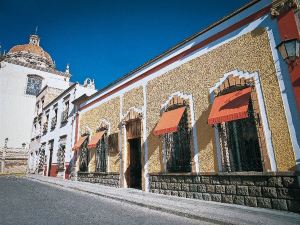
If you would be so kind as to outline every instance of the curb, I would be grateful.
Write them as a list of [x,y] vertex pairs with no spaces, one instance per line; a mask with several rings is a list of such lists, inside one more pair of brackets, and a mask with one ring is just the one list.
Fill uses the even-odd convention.
[[27,174],[23,173],[0,173],[0,176],[24,176]]
[[54,183],[47,181],[41,180],[31,177],[26,177],[26,179],[28,179],[36,181],[42,183],[49,184],[54,186],[58,186],[68,190],[72,189],[73,190],[95,195],[109,199],[111,199],[126,203],[133,205],[139,206],[145,208],[151,209],[153,210],[171,214],[191,219],[198,220],[204,222],[208,222],[216,224],[225,225],[237,225],[240,223],[234,223],[217,219],[208,218],[203,216],[196,215],[191,213],[183,212],[176,210],[170,209],[163,207],[147,204],[126,199],[118,197],[111,195],[103,194],[85,190],[79,189],[81,188],[71,187],[67,187],[61,184]]

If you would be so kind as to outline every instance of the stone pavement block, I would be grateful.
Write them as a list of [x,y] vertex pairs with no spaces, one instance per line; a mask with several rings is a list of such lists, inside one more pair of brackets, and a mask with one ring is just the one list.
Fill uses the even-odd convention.
[[294,199],[294,194],[293,190],[286,188],[277,188],[277,194],[278,198],[289,199]]
[[272,207],[275,209],[284,210],[288,210],[287,204],[286,200],[282,199],[272,199]]
[[225,185],[216,185],[216,189],[215,187],[216,191],[215,189],[216,193],[221,193],[221,194],[225,193]]
[[294,188],[292,187],[297,187],[297,180],[293,177],[283,177],[282,180],[283,186],[286,187],[290,187]]
[[276,188],[268,187],[262,187],[262,192],[264,197],[276,198],[277,196]]
[[266,208],[272,208],[271,202],[272,201],[268,198],[257,197],[257,204],[259,207]]
[[236,204],[241,205],[245,205],[245,201],[244,196],[233,196],[233,203]]
[[253,207],[257,207],[257,199],[254,197],[246,196],[245,199],[245,205]]
[[249,195],[254,197],[258,197],[262,196],[261,187],[251,186],[250,185],[248,189],[249,191]]
[[234,185],[230,185],[226,186],[226,194],[236,194],[236,186]]
[[249,195],[248,188],[248,186],[237,186],[237,190],[236,191],[237,195],[244,195],[245,196]]
[[221,201],[224,203],[233,203],[233,196],[231,195],[224,195],[223,193]]
[[221,194],[213,194],[212,193],[211,198],[212,201],[221,202]]
[[268,186],[281,187],[283,187],[282,181],[281,177],[271,177],[269,178],[268,179]]

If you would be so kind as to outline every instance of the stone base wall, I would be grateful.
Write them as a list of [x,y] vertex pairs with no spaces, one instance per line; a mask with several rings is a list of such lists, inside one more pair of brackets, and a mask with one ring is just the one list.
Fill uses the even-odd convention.
[[82,172],[78,172],[77,176],[77,180],[80,181],[84,182],[97,183],[108,186],[117,187],[119,187],[120,186],[119,181],[119,177],[120,177],[119,173],[102,173],[98,172],[92,173]]
[[[0,151],[0,173],[26,173],[28,165],[28,149],[13,148],[9,148],[5,149],[1,148]],[[4,166],[3,171],[1,171],[2,167],[2,163],[4,163]]]
[[254,207],[258,207],[275,209],[291,211],[300,213],[300,188],[295,174],[287,173],[278,174],[270,173],[248,173],[220,174],[206,174],[202,175],[190,174],[150,174],[150,192],[189,198],[228,203],[243,205]]

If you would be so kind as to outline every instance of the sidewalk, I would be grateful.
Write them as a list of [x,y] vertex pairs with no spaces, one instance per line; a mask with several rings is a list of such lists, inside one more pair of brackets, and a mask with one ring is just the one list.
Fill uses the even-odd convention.
[[148,193],[138,190],[133,189],[117,188],[109,187],[97,184],[58,179],[60,178],[47,177],[36,175],[29,175],[25,178],[35,181],[58,186],[65,189],[81,191],[87,193],[97,195],[103,197],[117,200],[131,204],[168,213],[208,222],[219,224],[266,224],[279,225],[300,224],[300,215],[295,213],[282,211],[258,208],[213,202],[183,198],[158,194]]

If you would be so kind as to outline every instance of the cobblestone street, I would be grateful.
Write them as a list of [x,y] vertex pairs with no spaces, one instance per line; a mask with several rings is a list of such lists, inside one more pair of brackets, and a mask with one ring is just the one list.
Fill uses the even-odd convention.
[[[16,177],[8,177],[2,176],[0,179],[0,196],[1,200],[0,211],[0,225],[19,225],[36,224],[40,225],[53,224],[61,225],[70,224],[74,225],[95,224],[128,224],[132,225],[137,224],[170,224],[174,225],[187,224],[199,224],[198,221],[186,218],[159,212],[152,210],[134,206],[116,201],[94,196],[80,192],[68,191]],[[202,221],[200,224],[211,224]]]

